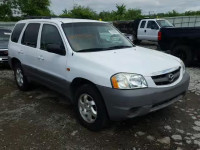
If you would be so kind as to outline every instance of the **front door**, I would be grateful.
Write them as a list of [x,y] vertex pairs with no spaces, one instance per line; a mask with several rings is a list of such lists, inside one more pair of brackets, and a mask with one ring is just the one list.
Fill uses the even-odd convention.
[[158,39],[158,37],[159,27],[155,21],[148,21],[146,29],[146,35],[145,39],[148,40],[153,41],[157,41]]
[[[66,81],[67,69],[66,71],[67,61],[67,56],[54,53],[48,51],[47,47],[49,46],[47,45],[59,45],[59,48],[66,52],[64,44],[60,33],[56,25],[50,24],[43,24],[43,25],[40,36],[40,50],[38,54],[38,58],[39,58],[38,64],[40,67],[39,73],[40,72],[41,73],[40,76],[47,84],[53,88],[64,89],[67,89],[68,86]],[[64,91],[66,92],[68,90]]]

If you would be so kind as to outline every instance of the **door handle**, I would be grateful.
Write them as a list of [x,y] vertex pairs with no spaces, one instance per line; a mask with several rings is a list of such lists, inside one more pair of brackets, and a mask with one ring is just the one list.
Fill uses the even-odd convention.
[[143,31],[146,33],[146,30]]
[[44,60],[43,56],[38,56],[38,58],[37,56],[38,60]]
[[44,59],[41,55],[41,60],[45,60]]

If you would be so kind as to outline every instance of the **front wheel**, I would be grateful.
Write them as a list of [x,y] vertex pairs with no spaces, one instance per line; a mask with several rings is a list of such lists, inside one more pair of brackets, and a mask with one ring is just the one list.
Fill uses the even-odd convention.
[[20,63],[16,63],[18,64],[15,64],[14,71],[15,78],[18,88],[23,91],[27,91],[29,88],[29,83],[25,75],[24,74],[23,70]]
[[81,86],[77,91],[75,95],[76,105],[76,109],[78,117],[78,118],[81,124],[88,129],[94,131],[98,131],[102,129],[108,125],[108,117],[105,105],[101,97],[101,96],[95,87],[95,86],[88,84]]

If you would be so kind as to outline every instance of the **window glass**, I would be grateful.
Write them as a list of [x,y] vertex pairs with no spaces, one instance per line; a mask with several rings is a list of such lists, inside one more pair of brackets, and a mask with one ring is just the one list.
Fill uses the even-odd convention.
[[14,29],[11,37],[11,41],[16,42],[17,43],[19,39],[21,33],[25,25],[25,23],[20,23],[16,25]]
[[161,27],[173,27],[173,25],[167,20],[157,20],[157,22],[160,26]]
[[140,28],[144,28],[146,23],[146,21],[142,21]]
[[73,50],[77,52],[86,52],[103,51],[117,49],[128,48],[133,47],[132,43],[128,40],[118,31],[112,26],[110,24],[106,23],[68,23],[62,25],[67,38]]
[[64,50],[65,49],[64,46],[62,39],[59,32],[57,28],[53,25],[44,24],[43,26],[41,38],[41,47],[39,47],[43,50],[47,50],[46,47],[47,49],[47,45],[52,44],[58,45],[60,48]]
[[148,21],[147,28],[155,29],[159,29],[159,28],[155,21]]
[[37,45],[38,31],[39,33],[40,24],[38,23],[32,23],[28,24],[28,25],[24,33],[22,40],[22,44],[32,47],[34,47],[34,49]]

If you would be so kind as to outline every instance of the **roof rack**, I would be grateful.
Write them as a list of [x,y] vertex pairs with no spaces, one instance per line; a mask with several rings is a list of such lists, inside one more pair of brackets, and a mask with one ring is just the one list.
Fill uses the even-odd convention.
[[59,18],[69,18],[67,17],[53,16],[26,16],[25,19],[46,19]]

